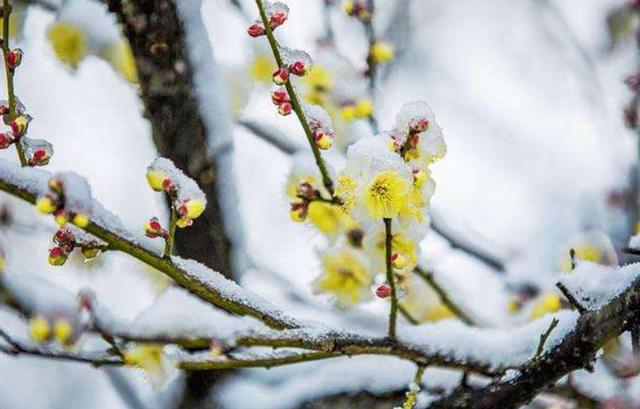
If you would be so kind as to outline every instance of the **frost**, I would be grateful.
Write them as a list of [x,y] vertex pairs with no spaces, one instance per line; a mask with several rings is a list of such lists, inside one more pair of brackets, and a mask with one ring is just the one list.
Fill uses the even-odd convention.
[[334,131],[332,122],[331,118],[324,108],[318,105],[314,105],[305,104],[303,107],[303,111],[306,118],[312,131],[318,130],[319,129],[330,135],[333,135]]
[[563,276],[560,281],[576,299],[582,306],[589,310],[597,310],[609,302],[630,287],[637,280],[640,273],[640,263],[635,263],[620,267],[605,266],[589,262],[579,262],[577,266],[572,272]]
[[193,179],[184,174],[184,172],[176,167],[172,161],[166,158],[158,157],[147,169],[150,171],[159,171],[166,174],[174,185],[176,189],[177,195],[179,202],[185,202],[194,199],[206,204],[206,197],[204,193]]
[[[25,155],[28,160],[34,160],[31,164],[38,165],[45,165],[48,163],[48,159],[53,155],[53,148],[52,144],[45,140],[39,139],[34,139],[26,137],[22,137],[21,141],[24,149]],[[35,159],[41,157],[48,158],[41,163]]]

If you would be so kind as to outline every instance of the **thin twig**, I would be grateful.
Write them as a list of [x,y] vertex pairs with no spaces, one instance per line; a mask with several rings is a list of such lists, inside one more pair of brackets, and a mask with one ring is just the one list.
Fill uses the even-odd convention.
[[408,309],[401,304],[399,304],[398,309],[399,307],[399,311],[404,318],[410,323],[413,325],[419,325],[420,321],[412,316]]
[[423,279],[438,295],[442,303],[454,313],[460,320],[469,325],[475,325],[474,321],[451,299],[446,292],[436,281],[432,272],[427,271],[417,266],[413,272]]
[[582,306],[579,302],[567,288],[563,283],[559,282],[555,284],[557,287],[562,293],[572,306],[576,308],[581,314],[585,312],[586,312],[586,308]]
[[387,282],[390,288],[390,296],[391,300],[389,324],[389,338],[395,339],[396,335],[396,327],[398,307],[398,303],[395,280],[391,258],[392,254],[392,242],[393,238],[392,231],[392,220],[388,218],[384,218],[385,232],[385,246],[386,268],[386,276]]
[[[308,142],[313,154],[316,164],[320,171],[324,185],[328,192],[334,197],[333,188],[333,182],[331,178],[327,167],[321,155],[313,134],[311,130],[298,97],[293,87],[290,79],[288,79],[285,84],[293,109],[296,114],[306,136]],[[267,38],[278,67],[283,67],[283,61],[277,41],[274,36],[269,19],[266,13],[262,0],[256,0],[256,4],[258,8],[265,30]]]
[[168,235],[165,241],[165,246],[163,254],[163,258],[170,258],[173,252],[177,220],[176,204],[172,200],[170,206],[171,207],[170,224],[169,223]]
[[[5,70],[9,112],[8,114],[10,122],[16,118],[16,99],[14,91],[14,71],[10,67],[7,57],[10,51],[9,38],[10,19],[11,7],[8,0],[3,0],[3,30],[2,47]],[[21,165],[23,167],[27,165],[26,157],[22,143],[21,138],[16,137],[15,145]]]
[[537,348],[536,352],[535,357],[540,357],[543,351],[544,347],[545,344],[549,336],[555,327],[558,325],[559,321],[558,319],[554,317],[546,331],[542,334],[540,335],[540,339]]
[[419,364],[412,383],[410,386],[409,390],[406,394],[406,398],[404,403],[401,409],[413,409],[417,402],[417,395],[420,390],[420,385],[425,369],[425,367]]

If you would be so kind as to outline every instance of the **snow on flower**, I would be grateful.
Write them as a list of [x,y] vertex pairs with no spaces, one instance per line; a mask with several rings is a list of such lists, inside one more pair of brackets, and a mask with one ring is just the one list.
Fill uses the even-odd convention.
[[86,179],[73,172],[60,172],[52,176],[48,182],[48,190],[40,195],[37,199],[36,204],[38,208],[42,213],[53,214],[57,223],[62,226],[70,220],[75,224],[82,228],[88,225],[93,205],[93,201],[91,189]]
[[[605,265],[618,265],[618,257],[610,238],[602,232],[597,230],[588,230],[577,235],[571,238],[563,248],[559,258],[560,270],[567,272],[571,271],[574,261],[587,261]],[[571,256],[571,249],[574,252],[573,261]]]
[[142,370],[145,378],[155,387],[159,387],[164,384],[176,374],[177,368],[174,361],[165,353],[163,344],[141,343],[128,348],[124,353],[124,360],[125,364]]

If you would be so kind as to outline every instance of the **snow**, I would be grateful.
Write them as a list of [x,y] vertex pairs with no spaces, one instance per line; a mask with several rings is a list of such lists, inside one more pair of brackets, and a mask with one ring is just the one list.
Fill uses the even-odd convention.
[[169,287],[150,307],[139,314],[131,321],[119,320],[110,316],[102,309],[98,309],[97,317],[101,327],[106,329],[112,333],[127,338],[142,340],[162,339],[169,340],[215,339],[224,342],[232,341],[236,335],[253,331],[263,331],[267,328],[261,323],[253,318],[233,316],[196,298],[181,288]]
[[242,218],[237,209],[237,196],[235,180],[233,158],[234,145],[232,136],[231,111],[225,96],[226,88],[219,69],[215,59],[214,50],[201,15],[202,0],[182,0],[176,2],[177,10],[184,24],[189,57],[193,71],[193,81],[196,94],[207,132],[210,153],[217,161],[217,178],[219,193],[219,198],[224,220],[225,232],[232,243],[231,254],[234,270],[241,272],[246,269],[245,257],[244,230]]
[[84,214],[90,217],[92,216],[93,200],[91,189],[86,179],[74,172],[67,171],[69,172],[60,172],[53,175],[51,179],[57,179],[62,182],[64,195],[64,207],[67,212],[76,213]]
[[640,275],[640,263],[629,264],[622,267],[615,267],[605,266],[589,262],[579,262],[573,272],[565,275],[558,281],[563,284],[582,306],[589,310],[598,310],[627,289],[635,283]]
[[177,197],[179,202],[186,202],[192,199],[200,201],[206,205],[206,197],[203,191],[199,187],[197,183],[192,179],[184,174],[182,170],[178,169],[170,159],[159,157],[152,164],[147,167],[148,171],[157,171],[162,172],[167,175],[176,188]]

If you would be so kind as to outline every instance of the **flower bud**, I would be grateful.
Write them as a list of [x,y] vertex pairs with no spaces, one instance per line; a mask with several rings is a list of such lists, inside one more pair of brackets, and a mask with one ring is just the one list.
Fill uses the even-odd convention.
[[423,186],[427,178],[427,173],[419,169],[414,169],[413,172],[414,183],[415,187],[419,188]]
[[393,253],[391,256],[391,262],[394,268],[401,270],[407,267],[408,263],[408,261],[406,257],[398,253]]
[[170,180],[165,172],[153,170],[148,170],[146,174],[147,181],[150,187],[155,191],[163,191],[164,187],[165,181]]
[[296,190],[297,196],[298,196],[308,200],[313,200],[318,194],[318,193],[313,187],[310,183],[304,182],[297,187],[297,192]]
[[179,215],[184,218],[195,219],[199,217],[203,212],[205,208],[205,203],[199,200],[192,199],[185,202],[179,206],[177,210]]
[[64,191],[64,186],[62,180],[54,177],[54,178],[49,179],[48,184],[49,189],[50,189],[55,192],[59,193],[63,193]]
[[15,140],[14,136],[13,138],[13,133],[9,131],[10,132],[0,133],[0,149],[5,149],[9,147]]
[[15,138],[18,139],[26,133],[29,124],[32,119],[29,115],[20,115],[13,120],[10,124],[11,129]]
[[0,115],[3,116],[9,114],[10,110],[9,104],[7,100],[1,100],[0,103]]
[[331,144],[331,139],[327,133],[319,129],[314,134],[315,141],[319,149],[326,150],[330,148],[332,143]]
[[385,63],[393,59],[395,52],[393,45],[389,43],[380,41],[373,44],[370,51],[371,59],[376,63],[380,64]]
[[303,222],[306,218],[308,210],[308,203],[304,201],[299,202],[295,202],[291,203],[291,205],[289,213],[292,221],[297,222]]
[[76,213],[73,217],[72,222],[77,226],[81,228],[85,228],[89,223],[90,220],[88,215],[83,213]]
[[19,48],[16,48],[7,52],[5,59],[6,58],[7,65],[10,70],[15,70],[16,67],[19,66],[22,60],[23,55],[23,51]]
[[419,119],[415,119],[410,122],[410,132],[413,133],[419,133],[423,132],[427,129],[429,125],[429,121],[427,119],[423,118],[417,118]]
[[86,261],[89,261],[94,259],[100,255],[102,251],[103,250],[98,247],[92,247],[86,246],[81,248],[81,253]]
[[285,116],[289,115],[292,111],[292,104],[289,102],[284,102],[278,106],[278,113],[283,116]]
[[62,208],[57,210],[54,213],[54,218],[56,223],[60,226],[64,226],[69,220],[69,218],[67,212]]
[[281,11],[271,14],[270,19],[270,24],[273,30],[274,29],[278,27],[284,23],[287,19],[288,15],[289,14],[284,11]]
[[247,31],[250,36],[255,38],[261,36],[265,34],[265,30],[263,26],[262,25],[258,23],[254,23],[249,27]]
[[152,217],[145,225],[144,231],[146,236],[151,238],[162,237],[168,237],[168,231],[162,227],[157,217]]
[[289,71],[286,67],[282,67],[275,71],[272,76],[272,81],[277,85],[283,85],[288,81],[289,77]]
[[57,244],[62,247],[75,246],[75,237],[72,231],[68,228],[59,228],[54,235],[53,240]]
[[64,319],[59,319],[54,322],[53,328],[53,336],[60,344],[70,346],[73,342],[73,335],[74,329],[72,324],[68,320]]
[[29,332],[32,339],[38,342],[44,342],[50,339],[51,335],[51,330],[49,322],[45,318],[41,316],[37,316],[29,320]]
[[378,297],[382,299],[388,298],[390,296],[391,292],[390,286],[386,284],[381,284],[383,285],[378,286],[375,291],[377,297]]
[[300,76],[305,76],[308,72],[308,68],[306,64],[302,61],[295,61],[290,67],[290,72],[295,75]]
[[362,248],[363,243],[364,233],[361,229],[357,228],[356,228],[349,230],[347,233],[347,238],[351,246],[357,248]]
[[272,98],[272,101],[274,105],[278,106],[285,102],[289,102],[290,101],[288,93],[285,88],[281,87],[271,92],[273,93],[271,94]]
[[55,266],[62,266],[68,260],[68,255],[65,250],[61,247],[54,247],[49,251],[48,261],[50,265]]
[[45,166],[48,164],[51,157],[50,153],[46,151],[48,150],[38,148],[34,151],[32,155],[28,160],[28,164],[31,166]]
[[38,210],[42,213],[49,214],[54,212],[58,208],[59,204],[56,198],[52,194],[46,193],[37,198],[36,202],[36,206]]

